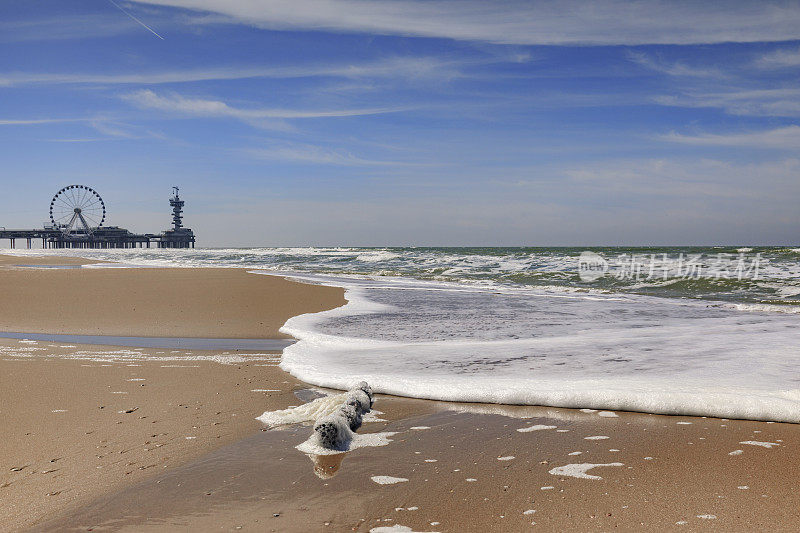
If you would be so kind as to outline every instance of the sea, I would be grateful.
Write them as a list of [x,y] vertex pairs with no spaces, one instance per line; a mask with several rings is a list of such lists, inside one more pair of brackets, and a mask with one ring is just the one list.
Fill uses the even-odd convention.
[[[279,274],[304,282],[345,287],[347,304],[337,309],[291,318],[281,330],[299,339],[282,353],[281,367],[305,383],[342,390],[363,379],[377,392],[434,400],[614,410],[800,423],[800,247],[745,247],[528,248],[518,247],[327,247],[279,248],[68,250],[69,255],[116,261],[128,266],[240,267],[258,274]],[[52,254],[53,250],[17,252],[25,255]]]

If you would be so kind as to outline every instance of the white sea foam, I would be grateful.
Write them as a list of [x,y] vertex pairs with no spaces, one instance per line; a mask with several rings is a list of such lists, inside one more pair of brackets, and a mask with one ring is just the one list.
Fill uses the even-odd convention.
[[[374,527],[369,530],[370,533],[437,533],[435,532],[416,532],[410,527],[397,524],[390,526],[380,526]],[[439,522],[433,523],[432,521],[431,525],[437,525]]]
[[596,464],[587,463],[573,464],[569,464],[551,469],[549,473],[553,475],[573,477],[582,479],[599,480],[603,477],[595,475],[588,474],[587,471],[594,468],[607,466],[618,467],[625,465],[622,463],[614,462],[616,463]]
[[522,433],[545,430],[554,429],[558,426],[542,425],[533,425],[520,428],[516,430]]
[[[338,279],[326,283],[347,285],[348,305],[334,310],[291,318],[281,330],[301,340],[285,349],[281,367],[304,381],[331,388],[344,388],[354,379],[368,380],[376,392],[440,400],[551,406],[800,422],[800,384],[793,382],[795,345],[800,344],[800,330],[792,316],[743,314],[694,302],[630,296],[624,302],[576,296],[554,302],[546,292],[518,294],[510,305],[525,307],[525,312],[514,312],[512,322],[498,322],[492,317],[504,303],[491,291],[455,289],[404,280],[387,281]],[[465,310],[465,314],[453,311],[436,321],[428,314],[441,306]],[[533,337],[509,339],[504,336],[527,328]],[[491,330],[480,324],[492,323]]]
[[311,455],[334,455],[366,447],[379,447],[389,445],[392,441],[391,437],[397,434],[396,432],[360,433],[353,432],[350,440],[342,450],[334,450],[320,446],[314,435],[302,443],[294,447],[304,453]]
[[780,444],[778,443],[767,442],[755,441],[743,441],[739,443],[741,444],[745,444],[749,445],[762,447],[766,448],[770,448],[780,446]]
[[[85,350],[81,349],[57,354],[59,358],[72,360],[127,364],[145,362],[213,362],[227,365],[258,362],[275,360],[275,354],[261,353],[247,353],[231,354],[189,355],[185,352],[176,351],[169,354],[160,353],[146,353],[138,349],[117,349]],[[46,351],[47,348],[30,346],[20,347],[14,347],[0,346],[0,354],[13,357],[28,358],[36,356],[36,352]],[[182,365],[164,365],[164,367],[179,367]],[[61,348],[70,348],[65,345]]]
[[381,485],[394,484],[403,482],[407,482],[408,480],[407,478],[395,477],[383,475],[379,475],[375,476],[371,476],[371,480],[376,483]]
[[340,409],[346,397],[346,393],[341,393],[320,397],[302,405],[281,410],[271,411],[266,411],[256,419],[269,426],[277,426],[308,422],[312,422],[320,418],[331,414]]
[[363,416],[363,423],[367,423],[386,422],[388,420],[383,418],[377,415],[385,414],[384,413],[375,409],[371,409],[371,411],[367,413]]
[[[762,313],[775,313],[796,314],[800,314],[800,306],[794,305],[755,304],[749,303],[738,303],[734,304],[724,304],[724,306],[740,311]],[[792,290],[791,295],[792,297],[798,294]]]

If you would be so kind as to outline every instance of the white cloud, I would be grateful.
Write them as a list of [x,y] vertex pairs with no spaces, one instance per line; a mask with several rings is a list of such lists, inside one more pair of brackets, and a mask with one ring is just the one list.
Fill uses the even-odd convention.
[[61,124],[78,124],[82,127],[89,126],[104,137],[75,137],[46,139],[51,142],[92,142],[96,141],[151,138],[156,139],[166,139],[163,134],[134,125],[120,122],[109,117],[98,116],[82,118],[47,118],[25,119],[0,119],[0,126],[31,126]]
[[36,125],[60,123],[75,122],[80,122],[92,120],[93,119],[79,118],[45,118],[41,119],[0,119],[0,125],[20,126],[21,125]]
[[18,72],[0,73],[0,86],[7,86],[41,84],[106,84],[111,85],[140,84],[144,85],[193,82],[217,80],[232,80],[262,78],[285,79],[323,77],[351,79],[400,79],[406,82],[447,81],[463,76],[462,67],[475,63],[456,60],[449,60],[432,57],[394,57],[370,62],[333,64],[306,65],[283,67],[233,67],[179,70],[162,72],[119,74],[76,73],[34,73]]
[[756,3],[744,1],[718,3],[687,0],[677,1],[569,0],[560,2],[515,0],[502,2],[479,0],[297,0],[290,2],[261,2],[253,0],[137,0],[137,3],[176,7],[224,16],[231,20],[266,29],[302,29],[445,38],[506,44],[575,45],[702,44],[706,43],[779,41],[800,39],[800,9],[795,2],[777,1]]
[[105,119],[103,120],[92,120],[89,125],[98,132],[106,136],[100,140],[119,139],[156,139],[163,140],[167,137],[162,133],[154,131],[135,125]]
[[675,95],[658,96],[653,99],[656,103],[667,106],[698,108],[705,107],[722,109],[728,113],[736,115],[769,116],[785,116],[789,117],[800,116],[800,89],[792,88],[779,88],[775,89],[737,90],[714,92],[698,92]]
[[762,68],[783,68],[800,66],[800,48],[795,48],[793,49],[782,49],[763,55],[756,61],[756,65]]
[[338,150],[314,145],[293,143],[289,144],[285,143],[278,146],[272,146],[268,148],[249,149],[243,152],[256,159],[289,161],[300,163],[345,166],[369,166],[404,165],[399,163],[366,159],[358,156],[348,151]]
[[690,136],[673,132],[660,138],[672,142],[703,146],[736,146],[781,149],[800,149],[800,126],[792,125],[786,127],[763,131],[732,134],[707,134]]
[[629,52],[628,57],[631,61],[653,71],[658,72],[675,77],[702,78],[724,78],[728,75],[716,68],[690,66],[680,62],[666,63],[641,52]]
[[137,30],[136,24],[122,16],[96,15],[65,15],[57,17],[34,20],[20,20],[4,22],[0,22],[0,42],[46,41],[53,40],[84,39],[111,37]]
[[195,98],[189,98],[173,93],[166,95],[160,95],[150,90],[141,90],[121,96],[123,99],[143,108],[195,116],[230,118],[242,120],[255,125],[280,129],[286,129],[285,119],[349,117],[390,113],[407,110],[407,108],[374,108],[327,110],[302,110],[255,108],[238,108],[220,100],[214,100]]

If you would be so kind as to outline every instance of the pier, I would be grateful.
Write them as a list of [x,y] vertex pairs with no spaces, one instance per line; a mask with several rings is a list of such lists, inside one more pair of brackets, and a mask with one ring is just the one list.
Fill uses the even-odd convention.
[[173,227],[158,234],[153,233],[137,234],[116,226],[102,226],[105,219],[105,205],[101,197],[91,188],[81,185],[70,185],[60,190],[54,197],[50,205],[50,217],[52,224],[39,229],[12,229],[0,228],[0,239],[9,239],[11,249],[17,248],[17,241],[21,240],[29,250],[34,242],[41,240],[42,249],[81,248],[105,249],[110,248],[195,248],[195,237],[192,230],[184,227],[182,222],[184,201],[180,199],[178,187],[173,187],[174,195],[169,201],[172,208]]

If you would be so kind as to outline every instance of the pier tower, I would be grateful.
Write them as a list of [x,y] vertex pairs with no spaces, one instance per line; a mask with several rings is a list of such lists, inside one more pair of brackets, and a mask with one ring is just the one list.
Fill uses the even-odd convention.
[[182,213],[185,202],[179,199],[179,187],[173,185],[174,195],[169,202],[173,209],[173,227],[174,231],[179,231],[182,227]]
[[179,187],[173,185],[174,196],[170,198],[169,203],[172,208],[172,216],[173,228],[165,231],[160,235],[159,248],[194,248],[195,242],[195,237],[192,230],[183,226],[183,209],[185,202],[179,198]]

